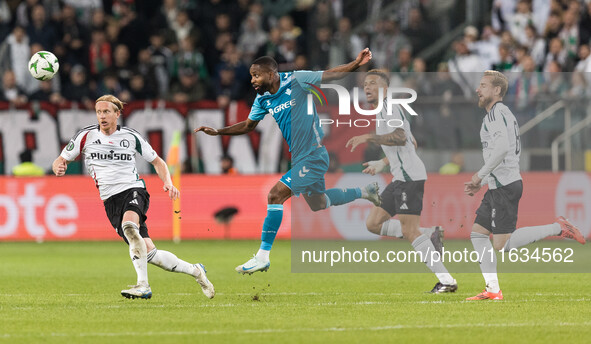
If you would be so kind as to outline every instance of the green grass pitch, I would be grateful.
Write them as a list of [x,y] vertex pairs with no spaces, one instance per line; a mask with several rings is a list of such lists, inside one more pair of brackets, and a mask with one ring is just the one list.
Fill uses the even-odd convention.
[[[254,241],[197,241],[183,243],[155,242],[159,248],[169,250],[188,261],[204,263],[218,294],[212,301],[205,298],[195,281],[186,275],[169,273],[150,265],[149,276],[154,295],[151,300],[128,300],[120,296],[119,291],[136,280],[125,244],[121,242],[25,243],[0,243],[0,343],[278,343],[412,342],[417,343],[589,343],[591,336],[591,297],[588,293],[591,282],[591,274],[534,274],[500,273],[501,286],[505,295],[505,301],[465,302],[464,298],[475,295],[484,285],[481,275],[476,273],[454,274],[460,285],[456,294],[436,295],[425,294],[437,281],[431,273],[397,274],[298,274],[290,272],[290,242],[277,241],[272,254],[272,265],[269,272],[243,276],[234,273],[233,268],[244,261],[256,250],[258,243]],[[392,244],[407,249],[408,244],[401,241]]]

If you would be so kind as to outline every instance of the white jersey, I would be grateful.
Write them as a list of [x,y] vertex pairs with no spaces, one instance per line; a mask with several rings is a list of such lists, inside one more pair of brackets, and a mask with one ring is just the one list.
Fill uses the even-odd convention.
[[114,195],[131,188],[145,188],[145,182],[138,176],[135,160],[135,154],[139,153],[146,161],[150,162],[159,157],[147,141],[136,131],[129,128],[117,126],[117,130],[109,136],[101,132],[98,125],[93,125],[84,128],[75,135],[61,152],[61,156],[68,161],[72,161],[82,153],[89,174],[94,180],[103,201]]
[[416,153],[413,136],[410,127],[410,123],[402,111],[404,111],[400,106],[395,104],[391,106],[391,114],[388,114],[387,104],[384,100],[382,111],[376,115],[376,135],[384,135],[392,133],[398,128],[394,125],[397,125],[404,130],[407,140],[405,146],[394,146],[380,145],[389,161],[390,166],[390,170],[393,176],[393,181],[419,181],[426,180],[427,176],[425,166]]
[[[500,102],[496,102],[484,118],[480,133],[481,140],[483,148],[484,167],[479,171],[479,175],[484,179],[488,176],[488,183],[489,189],[495,189],[504,186],[521,179],[519,168],[519,161],[521,150],[519,131],[519,127],[516,119],[508,107]],[[498,146],[503,146],[509,148],[506,154],[497,158],[495,150]],[[495,158],[500,159],[495,162]]]

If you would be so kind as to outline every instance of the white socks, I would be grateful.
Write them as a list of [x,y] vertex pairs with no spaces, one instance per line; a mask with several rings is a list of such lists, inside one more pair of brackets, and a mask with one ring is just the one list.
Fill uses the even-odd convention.
[[137,284],[141,286],[148,286],[147,263],[147,250],[145,241],[140,237],[138,225],[130,221],[125,221],[122,225],[123,232],[129,244],[129,250],[131,259],[137,274]]
[[264,262],[268,262],[269,260],[270,250],[267,250],[259,249],[256,255],[256,258]]
[[[455,283],[451,275],[450,275],[440,259],[434,261],[431,253],[436,252],[432,242],[428,236],[422,234],[413,241],[412,244],[416,251],[421,253],[422,259],[427,266],[436,276],[442,284],[449,285]],[[438,254],[434,257],[439,257]]]
[[194,265],[180,259],[174,254],[170,252],[154,248],[154,249],[149,252],[147,258],[148,262],[161,268],[168,271],[188,274],[194,277],[198,276],[200,272],[198,268],[197,270]]
[[[380,235],[384,236],[400,238],[403,238],[401,223],[398,219],[390,219],[382,224]],[[430,227],[428,228],[419,228],[420,233],[430,237],[435,229]]]
[[471,232],[471,241],[475,251],[479,254],[485,253],[480,258],[480,267],[487,286],[487,291],[495,293],[498,293],[500,289],[497,275],[497,271],[496,250],[494,250],[488,235],[475,232]]
[[537,241],[550,236],[557,236],[561,234],[561,227],[557,222],[552,224],[520,228],[513,232],[503,248],[505,251],[509,251],[511,249],[518,248],[523,246]]

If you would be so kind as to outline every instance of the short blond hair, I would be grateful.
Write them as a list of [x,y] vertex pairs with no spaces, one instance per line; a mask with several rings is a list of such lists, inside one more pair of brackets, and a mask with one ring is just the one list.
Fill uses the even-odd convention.
[[488,70],[484,72],[484,76],[488,76],[492,77],[492,80],[491,80],[493,87],[501,87],[500,96],[502,98],[506,95],[508,88],[508,80],[506,76],[502,73],[498,71],[490,70]]
[[388,87],[390,82],[388,75],[388,71],[384,69],[370,69],[366,74],[366,76],[373,75],[375,75],[382,79],[386,84]]
[[95,104],[101,101],[109,102],[113,104],[114,104],[117,109],[117,111],[122,111],[124,106],[126,103],[123,102],[116,97],[112,95],[103,95],[96,100]]

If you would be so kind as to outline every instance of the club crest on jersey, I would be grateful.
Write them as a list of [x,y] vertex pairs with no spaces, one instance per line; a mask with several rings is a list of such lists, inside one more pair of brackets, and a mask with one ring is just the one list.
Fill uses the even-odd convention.
[[129,148],[130,144],[128,140],[126,139],[122,139],[124,140],[120,141],[120,146],[124,148]]

